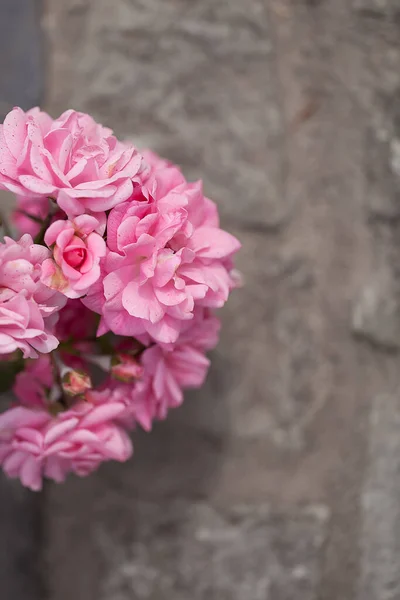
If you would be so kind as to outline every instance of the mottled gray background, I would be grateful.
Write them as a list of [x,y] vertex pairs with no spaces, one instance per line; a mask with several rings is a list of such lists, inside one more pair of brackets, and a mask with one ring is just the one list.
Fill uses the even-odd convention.
[[[70,479],[65,486],[49,485],[40,497],[3,484],[0,490],[1,536],[0,570],[4,600],[384,600],[400,599],[400,174],[400,0],[45,0],[36,12],[29,0],[0,0],[0,107],[41,102],[54,116],[69,107],[89,112],[117,132],[180,163],[189,178],[203,177],[207,194],[219,203],[223,224],[244,242],[237,264],[244,274],[246,287],[234,293],[223,313],[224,328],[205,389],[188,395],[186,404],[148,434],[134,434],[136,457],[126,465],[107,465],[89,480]],[[35,14],[42,30],[42,43],[35,27]]]

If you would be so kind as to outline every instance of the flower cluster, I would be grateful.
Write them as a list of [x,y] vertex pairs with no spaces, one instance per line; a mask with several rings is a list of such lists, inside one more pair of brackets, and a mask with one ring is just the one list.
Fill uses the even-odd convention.
[[106,460],[126,461],[133,451],[127,431],[138,425],[149,431],[154,420],[165,418],[170,408],[181,405],[184,389],[202,386],[210,363],[205,353],[218,343],[219,322],[212,310],[223,306],[237,281],[231,258],[240,247],[238,240],[220,228],[216,205],[204,196],[201,182],[188,183],[179,169],[148,150],[140,154],[134,146],[117,140],[110,130],[96,123],[89,115],[69,110],[55,120],[37,108],[27,112],[15,107],[0,126],[0,188],[13,192],[18,197],[12,220],[21,237],[17,242],[6,236],[0,246],[0,338],[1,372],[12,372],[15,403],[0,415],[0,462],[5,472],[33,490],[40,490],[44,476],[61,482],[70,471],[85,476]]

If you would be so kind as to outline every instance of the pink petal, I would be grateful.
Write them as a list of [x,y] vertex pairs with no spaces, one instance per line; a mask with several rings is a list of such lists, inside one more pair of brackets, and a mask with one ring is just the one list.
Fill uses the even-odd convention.
[[74,223],[79,233],[83,235],[87,235],[94,231],[98,227],[99,223],[98,219],[91,215],[86,214],[82,214],[74,219]]
[[73,417],[65,421],[63,421],[54,424],[44,436],[44,445],[48,446],[56,440],[61,437],[73,430],[79,422],[79,418]]
[[49,478],[50,478],[59,483],[63,482],[69,469],[69,465],[67,461],[57,456],[51,456],[46,459],[44,475]]
[[[0,173],[10,178],[15,179],[17,178],[18,174],[15,157],[11,154],[4,136],[3,126],[0,126]],[[6,186],[7,180],[4,180],[3,186],[13,191],[7,184]],[[18,193],[19,188],[17,188],[16,193]],[[10,182],[11,186],[12,188],[12,182]]]
[[26,136],[26,115],[20,108],[16,107],[12,111],[8,113],[4,120],[3,128],[4,136],[6,142],[9,150],[14,157],[18,159],[24,144]]
[[177,290],[172,282],[161,288],[155,288],[154,293],[157,298],[163,305],[168,306],[173,306],[181,303],[185,301],[187,297],[186,292]]
[[20,474],[21,482],[27,487],[34,491],[39,491],[42,487],[42,465],[41,460],[35,458],[31,456],[26,459],[27,460],[23,463]]
[[208,227],[201,227],[194,231],[194,232],[188,243],[188,247],[196,252],[197,256],[201,256],[203,258],[209,258],[220,259],[231,255],[239,250],[241,246],[240,242],[232,235],[220,229]]
[[105,445],[106,450],[108,455],[115,460],[122,462],[126,461],[131,455],[133,450],[131,442],[127,434],[121,429],[115,427],[113,431],[112,435],[107,441]]
[[88,237],[86,241],[87,246],[91,254],[97,259],[101,258],[101,257],[105,256],[106,252],[106,244],[103,238],[99,234],[95,233],[91,233]]
[[71,236],[75,233],[72,225],[69,221],[65,220],[59,220],[54,222],[50,225],[46,231],[44,239],[45,243],[50,246],[57,241],[58,236],[65,230],[69,230]]
[[43,180],[48,183],[53,183],[53,176],[47,166],[43,157],[42,150],[35,145],[32,145],[29,156],[29,160],[30,166],[36,176],[41,180]]
[[12,477],[16,477],[18,474],[22,465],[25,461],[28,455],[24,452],[19,450],[11,451],[11,452],[3,461],[2,465],[5,472],[8,476]]
[[45,411],[41,411],[33,410],[22,407],[16,407],[5,411],[0,414],[0,430],[15,429],[21,427],[39,427],[50,420],[49,414]]
[[104,404],[96,407],[86,416],[82,420],[80,426],[82,427],[89,428],[112,420],[119,415],[125,410],[125,406],[121,403],[116,403],[115,402],[108,404]]
[[165,311],[156,297],[154,293],[154,290],[151,284],[146,284],[139,286],[137,282],[131,281],[124,290],[122,294],[122,304],[129,314],[134,317],[146,319],[153,323],[158,322],[163,316]]
[[154,323],[146,322],[146,330],[153,338],[159,342],[167,344],[174,343],[177,341],[180,331],[180,323],[166,315],[160,322]]
[[46,148],[49,151],[56,161],[61,171],[65,173],[65,168],[69,158],[73,143],[72,134],[66,129],[53,129],[45,136],[44,140]]
[[56,189],[54,185],[43,181],[37,177],[32,176],[28,175],[19,175],[19,180],[24,187],[32,192],[43,195],[52,194]]

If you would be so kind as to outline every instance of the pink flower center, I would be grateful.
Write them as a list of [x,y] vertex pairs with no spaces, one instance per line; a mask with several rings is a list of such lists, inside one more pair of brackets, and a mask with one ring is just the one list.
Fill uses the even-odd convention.
[[78,268],[82,265],[86,258],[86,248],[75,248],[64,253],[64,258],[68,265],[74,268]]

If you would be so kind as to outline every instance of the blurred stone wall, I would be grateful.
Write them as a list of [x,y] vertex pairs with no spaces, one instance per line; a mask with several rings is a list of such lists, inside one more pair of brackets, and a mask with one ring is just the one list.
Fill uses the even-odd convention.
[[237,264],[244,274],[245,288],[234,293],[223,313],[224,328],[205,389],[187,396],[186,404],[148,434],[134,434],[136,457],[127,465],[107,465],[88,480],[70,479],[64,487],[48,486],[46,497],[45,575],[50,600],[327,600],[394,600],[400,598],[399,368],[400,326],[399,313],[400,119],[400,4],[394,0],[45,0],[42,21],[47,38],[47,109],[54,115],[70,107],[89,112],[122,135],[181,164],[188,178],[204,178],[206,193],[219,203],[223,224],[244,242]]
[[[42,584],[40,556],[41,530],[41,512],[42,500],[38,495],[34,496],[17,482],[8,480],[1,472],[0,479],[0,562],[1,599],[39,600],[43,598],[44,590]],[[33,1],[29,0],[1,0],[0,5],[0,122],[15,104],[27,109],[39,103],[43,88],[44,71],[41,59],[41,33],[39,25],[39,14]],[[0,190],[0,216],[7,216],[11,207],[12,195]],[[1,406],[6,406],[11,402],[9,397],[0,395]]]

